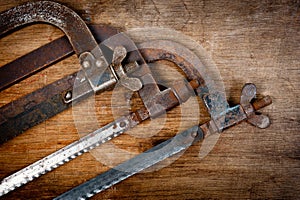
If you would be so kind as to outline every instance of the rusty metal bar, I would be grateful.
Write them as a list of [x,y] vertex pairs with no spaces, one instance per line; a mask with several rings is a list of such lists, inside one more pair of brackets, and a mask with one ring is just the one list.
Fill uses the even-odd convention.
[[[74,54],[74,50],[71,45],[66,35],[44,45],[37,49],[27,54],[22,56],[11,62],[1,67],[0,68],[0,91],[28,77],[41,70],[46,68],[51,65]],[[117,34],[118,32],[116,29],[106,25],[88,25],[89,28],[97,42],[97,44],[113,35]]]
[[94,39],[91,33],[84,22],[74,11],[67,7],[55,2],[47,1],[39,1],[35,2],[29,2],[15,7],[0,13],[0,36],[18,27],[35,22],[43,22],[51,24],[61,29],[65,33],[69,40],[74,50],[78,56],[84,52],[93,50],[97,45],[97,43]]
[[[34,92],[23,97],[4,106],[0,108],[0,129],[1,131],[0,144],[8,140],[13,138],[28,129],[57,114],[71,106],[70,104],[66,104],[63,99],[64,95],[67,91],[72,91],[73,84],[78,73],[73,74],[65,77]],[[150,52],[145,49],[142,49],[143,55],[144,58],[152,62],[163,59],[161,56],[161,51],[157,53],[157,56],[151,49],[151,55],[148,56],[146,52]],[[178,56],[167,59],[175,63],[179,63],[183,60],[186,62],[182,62],[187,66],[181,66],[188,69],[194,66],[189,64],[187,60]],[[85,80],[81,86],[86,92],[86,96],[93,94],[93,90]],[[192,83],[193,87],[199,86],[197,82],[193,81]],[[137,55],[132,54],[134,58]],[[166,55],[170,52],[165,52]],[[176,101],[174,96],[174,101]]]

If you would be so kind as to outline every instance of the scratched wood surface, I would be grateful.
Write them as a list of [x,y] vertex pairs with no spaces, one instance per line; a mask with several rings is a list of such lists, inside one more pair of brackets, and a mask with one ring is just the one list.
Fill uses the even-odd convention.
[[[119,0],[85,1],[59,1],[76,11],[88,23],[96,23],[108,24],[121,30],[127,30],[131,28],[152,26],[171,28],[189,36],[203,46],[220,71],[228,99],[233,103],[239,103],[240,90],[244,83],[251,82],[256,84],[260,95],[271,95],[274,103],[262,111],[271,117],[272,125],[263,131],[244,122],[222,133],[213,150],[201,160],[199,156],[200,142],[191,147],[182,155],[162,169],[149,173],[141,173],[93,197],[93,199],[294,199],[300,199],[300,84],[300,18],[299,1],[242,1],[236,0],[213,1],[179,0],[169,1],[147,0]],[[74,112],[70,109],[31,129],[14,139],[0,146],[0,175],[1,179],[79,138],[73,118]],[[91,154],[87,153],[51,172],[3,197],[3,199],[50,199],[60,194],[110,168],[102,162],[97,161]],[[51,26],[43,24],[29,26],[0,39],[0,66],[62,35],[61,31]],[[79,65],[76,56],[72,56],[0,93],[0,106],[18,98],[79,69]],[[114,143],[118,148],[137,153],[147,149],[158,141],[152,137],[136,137],[128,134],[115,139]],[[97,98],[96,104],[99,108],[97,114],[99,126],[105,125],[114,119],[111,110],[111,92],[107,92]],[[182,110],[178,108],[168,113],[166,123],[158,135],[164,139],[178,133]],[[2,1],[0,3],[0,12],[27,1]],[[145,126],[139,129],[141,134],[146,134],[150,130]],[[165,77],[171,77],[175,75],[165,70]],[[196,115],[182,120],[199,119]],[[109,159],[105,159],[109,164]]]

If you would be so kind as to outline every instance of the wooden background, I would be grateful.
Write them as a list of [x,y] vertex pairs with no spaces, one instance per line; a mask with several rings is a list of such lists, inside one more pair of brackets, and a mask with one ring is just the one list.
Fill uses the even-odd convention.
[[[248,81],[257,84],[259,94],[272,96],[273,104],[262,111],[271,117],[272,125],[263,131],[244,123],[225,131],[220,137],[214,149],[203,160],[198,157],[200,142],[188,150],[177,160],[159,171],[139,174],[93,197],[92,199],[263,199],[300,199],[300,193],[300,87],[299,83],[300,77],[300,20],[299,1],[246,1],[234,0],[214,1],[178,0],[170,1],[148,0],[121,0],[85,1],[59,1],[75,10],[86,22],[108,24],[121,30],[126,30],[131,28],[151,26],[172,28],[189,36],[203,46],[217,66],[223,78],[227,96],[232,103],[239,103],[240,88]],[[1,179],[79,138],[73,121],[72,108],[66,111],[27,131],[20,136],[0,146],[0,175]],[[50,199],[93,177],[109,168],[88,153],[3,197],[3,199]],[[0,66],[62,35],[61,31],[49,25],[33,25],[0,39]],[[77,57],[72,56],[0,93],[0,106],[18,98],[79,69]],[[151,139],[135,139],[125,135],[115,139],[115,143],[128,150],[139,152],[152,146]],[[113,120],[110,110],[110,92],[105,92],[99,100],[103,109],[98,117],[100,126]],[[180,109],[175,109],[168,117],[168,123],[159,134],[166,136],[176,133]],[[2,1],[0,3],[0,12],[27,1]]]

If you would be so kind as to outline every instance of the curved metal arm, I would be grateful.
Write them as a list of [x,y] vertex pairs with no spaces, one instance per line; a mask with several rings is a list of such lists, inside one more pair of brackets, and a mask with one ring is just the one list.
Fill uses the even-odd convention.
[[1,13],[0,14],[0,36],[7,32],[16,28],[20,26],[35,22],[43,22],[51,24],[61,29],[67,36],[77,55],[79,55],[84,52],[93,50],[97,46],[97,42],[96,42],[88,28],[84,22],[74,11],[69,8],[58,3],[47,1],[40,1],[36,2],[29,2],[25,4],[15,7]]

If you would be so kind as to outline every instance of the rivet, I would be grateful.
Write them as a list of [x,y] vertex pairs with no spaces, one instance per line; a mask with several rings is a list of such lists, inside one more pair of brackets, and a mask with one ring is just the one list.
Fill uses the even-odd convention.
[[192,132],[191,135],[192,137],[196,138],[198,134],[197,132]]
[[82,66],[87,69],[88,68],[90,67],[90,62],[87,60],[85,60],[82,62]]
[[72,94],[69,90],[65,95],[65,99],[68,100],[70,100],[72,98]]
[[122,128],[126,126],[126,124],[123,120],[121,123],[120,121],[120,125],[119,123],[120,127],[122,127]]

